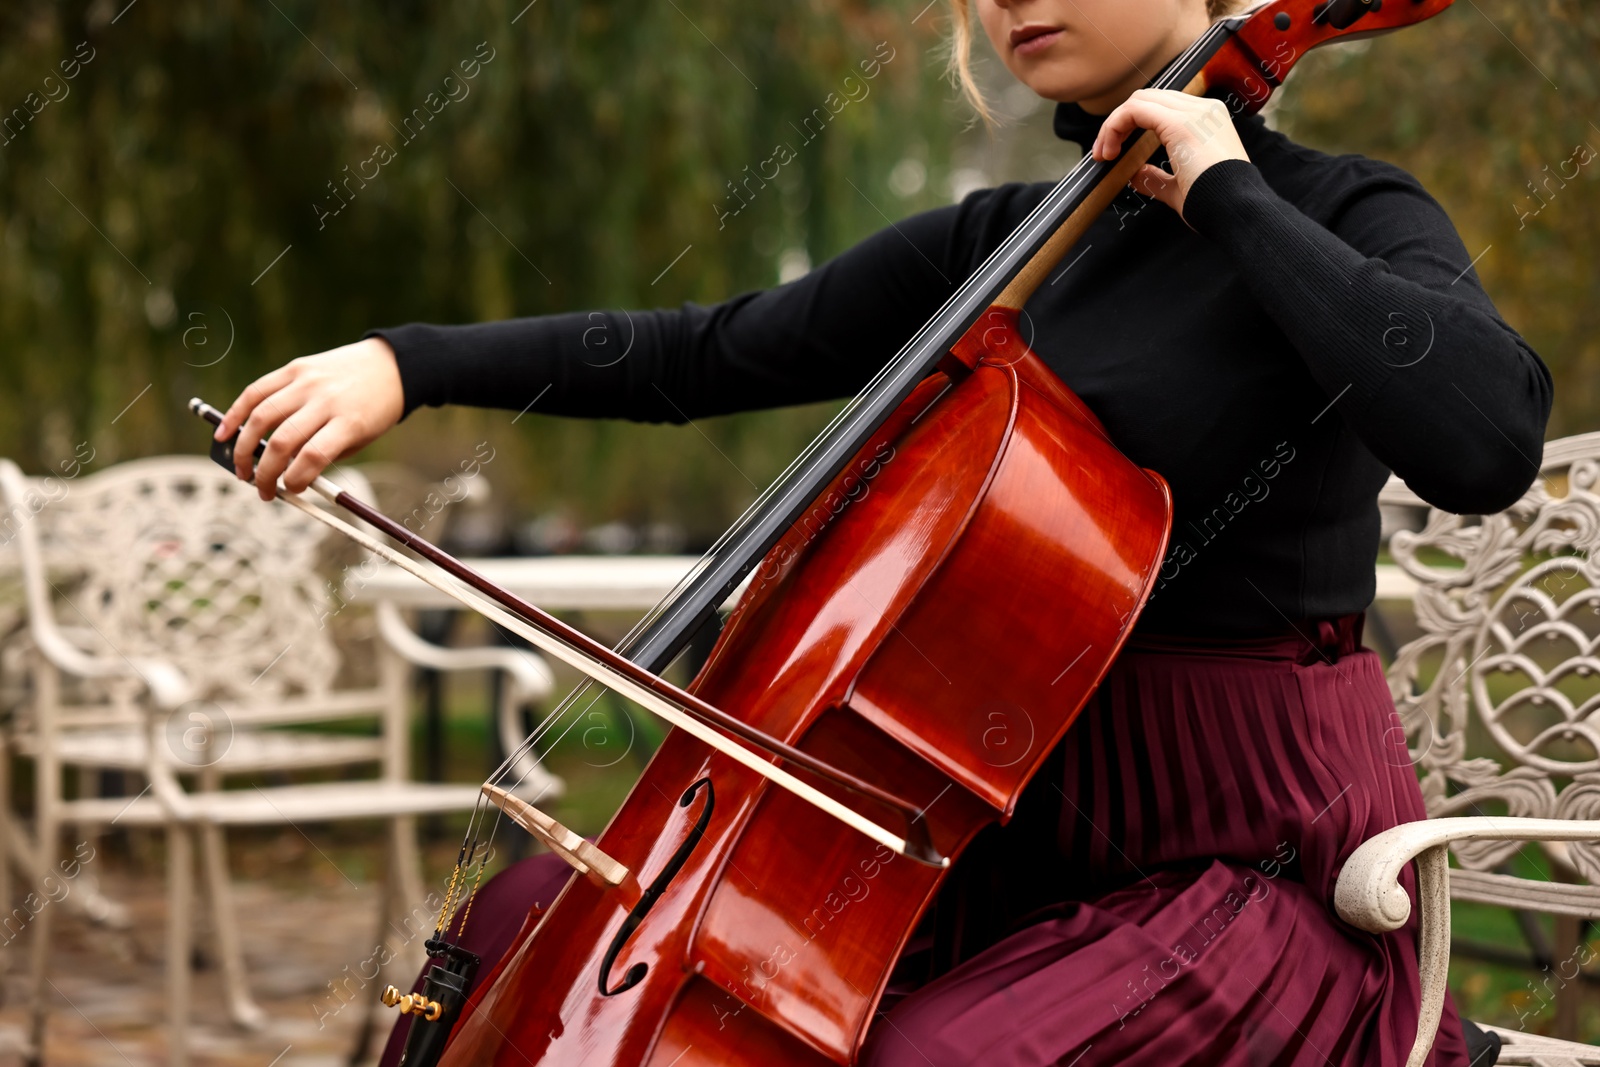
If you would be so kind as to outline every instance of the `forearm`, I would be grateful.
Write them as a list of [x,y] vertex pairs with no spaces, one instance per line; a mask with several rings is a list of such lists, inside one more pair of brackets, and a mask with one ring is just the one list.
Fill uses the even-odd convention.
[[889,360],[1042,195],[1043,187],[1012,185],[972,194],[960,205],[923,212],[880,231],[790,283],[711,305],[647,311],[581,312],[466,326],[411,325],[374,331],[393,345],[404,386],[406,413],[422,405],[462,404],[550,414],[674,422],[743,410],[803,403],[853,395]]
[[454,404],[571,416],[628,418],[640,421],[677,422],[706,415],[822,398],[850,390],[849,374],[821,374],[792,360],[747,358],[719,343],[719,334],[755,294],[709,308],[690,305],[674,310],[579,312],[461,326],[410,325],[373,331],[394,346],[404,388],[406,413],[420,406]]
[[393,345],[404,385],[406,412],[423,405],[461,404],[565,415],[679,422],[698,417],[847,396],[859,390],[947,297],[961,273],[950,261],[959,254],[953,236],[959,220],[954,208],[921,214],[873,236],[793,282],[712,305],[647,311],[581,312],[466,326],[411,325],[375,331]]

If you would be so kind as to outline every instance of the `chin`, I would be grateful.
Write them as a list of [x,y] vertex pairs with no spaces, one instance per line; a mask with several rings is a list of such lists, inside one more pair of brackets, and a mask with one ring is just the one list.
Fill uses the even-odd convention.
[[1041,97],[1054,102],[1076,102],[1103,96],[1114,89],[1119,79],[1103,71],[1090,70],[1095,65],[1069,55],[1065,56],[1045,56],[1013,63],[1010,68],[1013,75]]
[[1075,102],[1104,95],[1109,88],[1098,82],[1091,82],[1067,72],[1034,70],[1027,72],[1028,76],[1018,76],[1020,80],[1042,98],[1056,102]]

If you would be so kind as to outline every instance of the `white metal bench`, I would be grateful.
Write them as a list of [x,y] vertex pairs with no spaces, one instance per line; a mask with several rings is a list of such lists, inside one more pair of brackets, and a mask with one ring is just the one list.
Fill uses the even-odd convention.
[[[1600,432],[1548,442],[1539,479],[1517,504],[1496,516],[1464,517],[1430,509],[1395,478],[1382,492],[1382,503],[1426,513],[1420,530],[1395,532],[1389,544],[1396,566],[1416,584],[1413,603],[1418,636],[1401,647],[1388,673],[1399,719],[1418,770],[1430,819],[1390,830],[1364,843],[1344,866],[1336,890],[1336,908],[1347,922],[1374,933],[1396,929],[1409,918],[1413,904],[1397,880],[1411,862],[1418,863],[1423,1005],[1421,1032],[1409,1064],[1423,1063],[1442,1007],[1450,949],[1450,900],[1473,901],[1556,914],[1568,951],[1575,950],[1578,920],[1600,920],[1600,561]],[[1488,1026],[1503,1038],[1499,1064],[1600,1065],[1600,1048]],[[1501,869],[1526,842],[1538,842],[1558,880],[1521,879]]]

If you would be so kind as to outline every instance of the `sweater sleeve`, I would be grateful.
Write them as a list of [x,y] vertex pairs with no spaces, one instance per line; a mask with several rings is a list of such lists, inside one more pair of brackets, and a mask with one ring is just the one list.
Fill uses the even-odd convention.
[[926,212],[893,224],[792,282],[706,306],[690,303],[676,309],[577,312],[462,326],[412,324],[369,332],[390,342],[398,359],[407,413],[422,405],[458,404],[563,415],[680,422],[699,417],[849,396],[858,391],[939,307],[965,277],[978,242],[992,239],[1019,188],[976,192],[960,205]]
[[1374,163],[1339,200],[1325,225],[1309,217],[1272,189],[1253,162],[1228,159],[1209,168],[1194,182],[1183,208],[1185,222],[1227,252],[1254,295],[1294,346],[1325,393],[1369,450],[1429,503],[1451,512],[1485,514],[1502,510],[1520,497],[1537,476],[1552,398],[1550,373],[1530,346],[1500,317],[1471,268],[1471,259],[1444,210],[1413,178],[1396,168]]

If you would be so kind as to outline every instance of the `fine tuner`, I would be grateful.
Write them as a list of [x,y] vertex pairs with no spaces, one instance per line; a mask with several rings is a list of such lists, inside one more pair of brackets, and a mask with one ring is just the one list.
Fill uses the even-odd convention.
[[380,998],[385,1006],[398,1009],[401,1015],[415,1014],[430,1022],[437,1021],[443,1010],[439,1001],[428,999],[421,994],[401,994],[398,988],[393,985],[387,985]]

